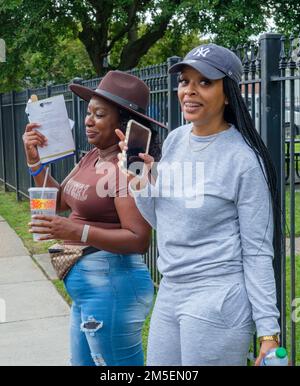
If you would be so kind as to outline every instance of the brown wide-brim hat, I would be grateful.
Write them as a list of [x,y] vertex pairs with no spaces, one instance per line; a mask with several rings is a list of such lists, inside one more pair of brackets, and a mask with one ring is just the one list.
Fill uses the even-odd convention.
[[93,96],[98,96],[106,100],[111,102],[121,108],[126,110],[134,115],[144,118],[150,122],[165,128],[168,128],[163,124],[146,115],[147,109],[149,103],[150,91],[147,85],[141,80],[135,76],[121,71],[109,71],[102,79],[95,90],[78,84],[72,84],[69,86],[72,92],[73,92],[88,103]]

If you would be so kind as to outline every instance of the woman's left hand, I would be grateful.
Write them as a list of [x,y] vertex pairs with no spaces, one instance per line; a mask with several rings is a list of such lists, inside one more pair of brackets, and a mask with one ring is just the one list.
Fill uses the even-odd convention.
[[[30,228],[29,232],[34,233],[41,234],[40,241],[56,239],[63,240],[67,240],[80,241],[82,233],[83,225],[74,223],[74,222],[67,218],[59,216],[54,216],[36,215],[31,218],[38,221],[38,223],[32,222],[28,224]],[[31,228],[37,228],[38,226],[39,230],[37,231]],[[43,234],[47,235],[49,236],[43,236]]]
[[267,352],[274,348],[276,348],[278,347],[278,343],[274,341],[263,341],[261,345],[259,356],[257,358],[255,362],[255,366],[260,366],[260,364],[263,358],[266,356]]

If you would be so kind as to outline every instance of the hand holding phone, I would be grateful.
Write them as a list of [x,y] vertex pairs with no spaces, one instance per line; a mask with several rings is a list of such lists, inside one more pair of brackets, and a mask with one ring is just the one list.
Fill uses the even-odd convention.
[[[125,141],[126,147],[123,146],[121,164],[121,168],[129,174],[134,176],[141,177],[144,175],[145,161],[147,164],[147,160],[153,162],[153,158],[148,155],[149,148],[151,137],[151,130],[145,126],[131,119],[128,123],[125,136]],[[142,153],[146,155],[142,157],[138,155]],[[118,133],[118,137],[122,139]]]

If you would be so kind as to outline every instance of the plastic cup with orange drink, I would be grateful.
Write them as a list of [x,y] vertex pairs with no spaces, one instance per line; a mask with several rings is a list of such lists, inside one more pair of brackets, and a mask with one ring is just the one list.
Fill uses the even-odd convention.
[[[28,189],[30,198],[30,202],[31,216],[38,215],[55,216],[56,212],[56,207],[57,195],[58,189],[49,187],[35,187]],[[47,235],[37,233],[33,233],[33,241],[39,241],[39,238],[47,236]],[[32,223],[37,223],[37,224],[41,221],[39,220],[32,219]],[[42,230],[37,227],[33,227],[32,229],[37,232],[40,230]]]

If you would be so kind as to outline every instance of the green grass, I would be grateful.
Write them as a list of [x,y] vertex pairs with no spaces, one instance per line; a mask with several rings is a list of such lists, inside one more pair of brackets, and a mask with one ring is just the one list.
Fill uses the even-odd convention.
[[[296,192],[295,195],[295,234],[298,238],[300,235],[300,192]],[[286,192],[286,220],[289,231],[290,229],[290,192],[288,189]],[[286,232],[286,236],[289,237],[289,235],[287,231]]]
[[26,248],[27,248],[31,255],[47,253],[49,245],[53,244],[53,242],[33,242],[32,238],[32,234],[28,233],[28,224],[30,220],[30,209],[28,200],[16,202],[16,194],[11,192],[4,192],[3,186],[0,184],[0,214],[8,223],[15,231],[22,240]]
[[[291,316],[290,318],[291,312],[291,265],[290,258],[291,257],[287,256],[286,265],[286,304],[287,304],[286,308],[287,322],[287,346],[288,352],[290,352],[291,326]],[[295,286],[295,298],[300,299],[300,255],[297,255],[296,258],[295,277],[296,275]],[[300,319],[296,324],[296,345],[298,352],[297,351],[296,361],[297,365],[300,365]],[[299,319],[300,312],[296,312],[296,315]],[[299,309],[299,304],[297,306]]]
[[[44,243],[37,243],[32,241],[32,235],[28,231],[28,227],[27,225],[30,219],[29,205],[28,201],[23,201],[17,202],[15,193],[4,192],[3,188],[0,184],[0,214],[16,232],[21,239],[31,255],[36,254],[46,253],[49,245],[54,242]],[[290,260],[288,256],[287,261],[286,277],[287,283],[287,319],[288,341],[287,348],[290,349],[289,339],[290,335],[290,312],[291,308],[290,293],[291,284],[290,275]],[[71,300],[66,292],[62,281],[58,280],[54,280],[53,283],[58,291],[64,298],[68,304],[71,304]],[[144,352],[146,353],[148,335],[151,313],[150,314],[145,323],[142,336]],[[296,213],[296,234],[300,237],[300,215],[299,210]],[[296,331],[297,347],[300,347],[300,324],[298,321]],[[297,256],[296,278],[300,279],[300,256]],[[300,298],[300,281],[296,279],[296,297]],[[300,208],[300,192],[296,192],[296,208]],[[298,348],[297,360],[297,364],[300,364],[300,351]],[[287,206],[287,221],[289,221],[289,209]],[[288,191],[286,197],[288,205],[289,202],[289,193]]]
[[57,290],[66,301],[69,305],[70,307],[72,302],[72,301],[70,297],[66,291],[64,285],[63,281],[56,279],[57,280],[52,280],[52,281],[55,286]]
[[[152,306],[152,308],[144,324],[142,334],[142,340],[143,348],[145,355],[145,360],[146,362],[147,343],[150,324],[150,320],[153,308]],[[52,281],[55,286],[57,290],[63,297],[69,305],[70,307],[72,302],[72,301],[65,289],[63,282],[60,280],[54,280]],[[154,306],[155,301],[156,295],[155,295],[153,303]]]
[[[292,283],[291,274],[291,263],[290,256],[287,256],[286,259],[286,328],[286,334],[287,332],[286,341],[286,347],[288,354],[289,359],[291,360],[291,299],[291,281]],[[300,300],[300,255],[296,255],[295,260],[296,261],[295,268],[295,298]],[[300,366],[300,319],[296,324],[296,366]],[[296,317],[300,317],[300,311],[295,310]],[[257,339],[257,350],[259,350],[259,342]],[[253,351],[253,345],[251,345],[250,351],[254,352]],[[248,366],[252,366],[252,363],[248,362]],[[295,306],[299,309],[299,303]]]
[[[300,151],[300,143],[295,143],[294,151],[295,153],[299,153]],[[285,149],[287,153],[287,144],[285,144]],[[300,139],[300,136],[296,136],[296,139]]]
[[[288,353],[289,358],[291,361],[291,302],[291,281],[292,283],[291,274],[291,263],[290,256],[287,256],[286,259],[286,327],[286,331],[287,335],[286,340],[286,346]],[[296,255],[295,260],[296,260],[295,269],[295,298],[300,300],[300,255]],[[296,348],[296,365],[299,366],[300,364],[300,320],[295,324],[296,328],[296,344],[295,342]],[[300,312],[295,309],[295,314],[297,318],[299,318]],[[257,348],[259,348],[259,343],[257,340]],[[299,303],[295,306],[299,309]]]
[[[16,194],[11,192],[4,192],[3,186],[0,184],[0,214],[16,232],[21,239],[31,255],[48,253],[48,246],[55,242],[33,242],[32,236],[28,231],[28,223],[30,220],[30,212],[29,203],[27,200],[16,202]],[[52,282],[57,290],[69,305],[71,305],[71,299],[67,293],[62,280],[53,280]],[[145,354],[146,356],[148,334],[152,309],[144,325],[142,335],[142,341]]]
[[145,359],[145,363],[146,363],[147,355],[147,346],[149,330],[150,325],[150,321],[153,309],[154,304],[156,299],[156,293],[154,296],[153,305],[151,310],[144,324],[142,334],[142,342]]

